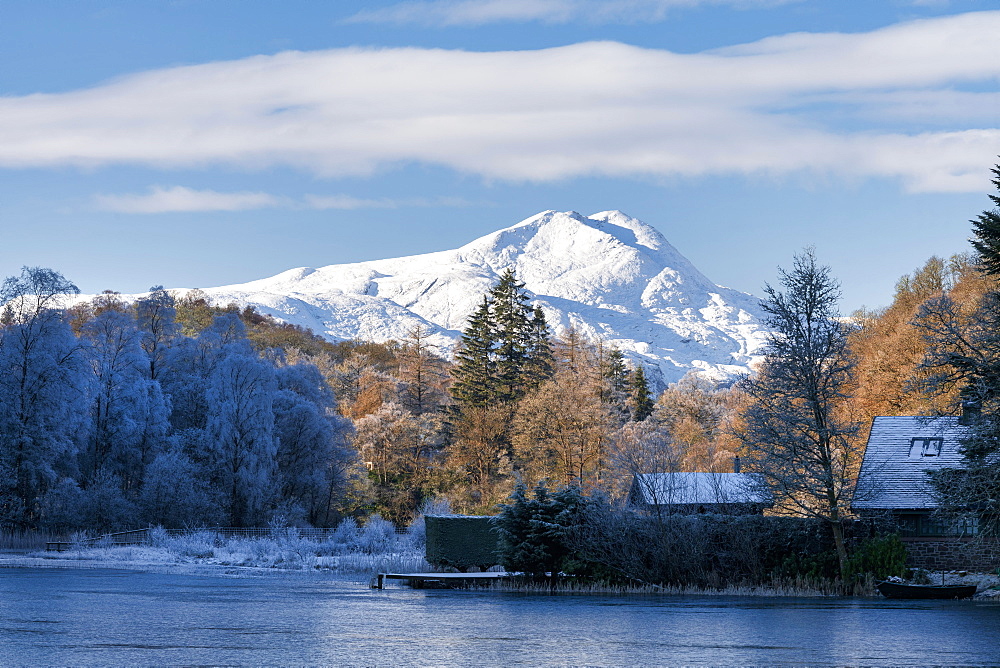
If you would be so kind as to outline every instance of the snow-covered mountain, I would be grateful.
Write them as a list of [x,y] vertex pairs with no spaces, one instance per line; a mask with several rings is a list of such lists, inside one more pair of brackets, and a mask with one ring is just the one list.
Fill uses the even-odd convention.
[[515,225],[477,239],[457,249],[407,257],[313,268],[299,268],[249,283],[204,289],[214,302],[256,306],[259,311],[327,335],[331,340],[356,339],[379,341],[402,338],[419,323],[432,332],[430,342],[448,353],[484,294],[506,268],[513,267],[557,334],[572,326],[589,338],[614,345],[669,383],[692,370],[718,380],[746,371],[765,338],[756,297],[713,284],[655,229],[616,210],[586,217],[574,212],[546,211]]

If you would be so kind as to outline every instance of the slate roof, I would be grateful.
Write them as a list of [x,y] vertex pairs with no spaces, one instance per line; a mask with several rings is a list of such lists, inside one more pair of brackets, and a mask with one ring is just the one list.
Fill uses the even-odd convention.
[[[958,423],[958,417],[935,417],[904,416],[900,417],[876,417],[873,422],[861,469],[857,491],[852,505],[853,509],[928,510],[936,507],[925,471],[946,468],[960,468],[962,464],[958,441],[967,429]],[[940,453],[932,456],[924,455],[921,442],[913,439],[942,438]]]
[[755,474],[734,473],[684,472],[682,473],[662,473],[638,474],[634,477],[629,499],[634,503],[639,502],[652,505],[768,504],[772,503],[771,495]]

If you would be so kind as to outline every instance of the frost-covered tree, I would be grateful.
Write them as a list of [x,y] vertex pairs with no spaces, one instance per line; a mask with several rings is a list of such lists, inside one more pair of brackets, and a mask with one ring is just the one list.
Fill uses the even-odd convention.
[[86,380],[84,363],[79,346],[61,308],[63,295],[78,293],[77,288],[60,274],[49,269],[25,267],[20,275],[6,279],[0,289],[0,303],[4,304],[0,334],[0,524],[22,528],[36,526],[40,518],[40,501],[45,492],[56,482],[59,472],[71,473],[77,437],[86,415]]
[[333,393],[315,366],[307,364],[297,364],[277,369],[278,388],[273,402],[279,483],[279,495],[286,508],[286,514],[294,514],[292,508],[298,508],[306,521],[314,525],[323,523],[330,512],[331,487],[344,487],[343,473],[351,458],[346,449],[346,438],[352,429],[349,421],[337,414]]
[[439,446],[439,424],[432,414],[415,415],[400,405],[391,402],[385,404],[376,412],[358,420],[356,424],[355,445],[369,469],[369,477],[375,489],[377,510],[398,522],[409,521],[423,500],[433,455]]
[[90,428],[81,457],[82,481],[88,483],[105,473],[117,476],[123,491],[138,491],[147,466],[166,442],[169,409],[157,382],[149,378],[149,359],[142,346],[142,337],[131,314],[116,310],[105,310],[82,326],[82,337],[87,344],[86,353],[93,372]]
[[138,299],[134,306],[138,326],[142,334],[142,346],[148,357],[149,363],[149,377],[153,380],[158,380],[166,363],[169,347],[179,334],[180,328],[176,321],[175,299],[161,286],[153,286],[148,296]]
[[213,499],[203,472],[181,447],[174,447],[159,453],[150,463],[145,472],[144,484],[137,501],[144,523],[169,528],[179,528],[218,524],[225,520],[220,509]]
[[208,413],[207,396],[209,380],[218,364],[229,354],[255,356],[246,337],[245,328],[235,314],[226,314],[215,317],[211,325],[200,332],[196,338],[183,338],[177,341],[168,349],[165,368],[159,378],[165,394],[169,396],[172,409],[170,420],[173,430],[206,429]]
[[208,407],[207,430],[214,453],[214,468],[215,486],[231,526],[251,526],[265,521],[275,493],[277,444],[274,435],[273,401],[276,388],[274,367],[255,356],[236,352],[226,356],[211,373],[206,398]]

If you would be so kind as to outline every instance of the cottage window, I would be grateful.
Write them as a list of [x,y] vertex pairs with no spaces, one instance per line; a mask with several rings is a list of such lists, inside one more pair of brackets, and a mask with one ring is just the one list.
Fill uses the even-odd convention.
[[939,456],[943,442],[943,438],[939,437],[932,437],[930,438],[915,438],[911,439],[911,444],[909,456],[917,458],[922,457]]

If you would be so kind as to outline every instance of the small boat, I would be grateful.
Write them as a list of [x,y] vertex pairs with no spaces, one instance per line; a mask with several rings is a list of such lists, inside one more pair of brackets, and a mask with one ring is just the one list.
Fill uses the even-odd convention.
[[973,597],[977,590],[977,585],[925,585],[909,584],[886,581],[876,582],[876,588],[884,597],[896,599],[961,599]]

